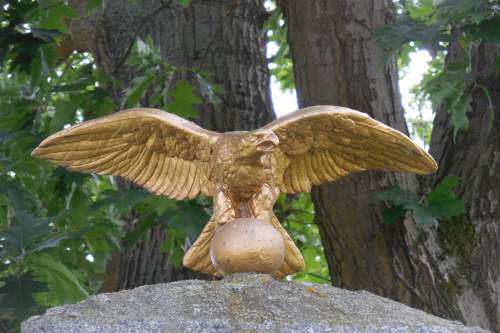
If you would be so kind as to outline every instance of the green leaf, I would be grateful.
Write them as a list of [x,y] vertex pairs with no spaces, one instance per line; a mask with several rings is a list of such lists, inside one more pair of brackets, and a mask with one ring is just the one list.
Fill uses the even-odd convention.
[[170,93],[170,96],[174,101],[168,104],[167,107],[168,111],[176,114],[182,117],[187,118],[194,118],[198,116],[198,112],[195,106],[200,104],[203,102],[201,98],[197,96],[193,93],[193,89],[190,83],[186,80],[178,80],[174,88]]
[[418,202],[418,198],[414,193],[404,190],[397,186],[384,190],[379,192],[375,194],[375,199],[382,201],[387,201],[392,203],[397,206],[405,206],[414,202]]
[[463,200],[458,198],[457,197],[453,190],[459,185],[459,178],[454,176],[450,176],[443,179],[427,197],[427,202],[434,216],[441,218],[450,218],[461,214],[465,212],[465,206]]
[[291,59],[289,46],[287,40],[287,29],[284,16],[279,7],[277,7],[271,11],[269,18],[266,22],[265,26],[269,44],[278,48],[275,54],[270,56],[268,60],[270,70],[272,74],[276,79],[280,86],[280,90],[293,92],[295,85],[293,70],[293,64]]
[[415,19],[419,19],[426,20],[430,18],[435,13],[436,9],[434,5],[434,1],[432,0],[421,0],[417,2],[417,6],[412,3],[408,3],[407,9],[411,17]]
[[384,222],[389,224],[395,222],[399,218],[403,216],[405,211],[410,211],[418,224],[430,224],[435,226],[440,218],[450,218],[461,214],[465,212],[464,204],[462,199],[457,198],[453,190],[458,184],[460,180],[456,177],[446,177],[436,187],[423,201],[418,199],[415,194],[397,187],[382,191],[375,195],[378,200],[386,201],[393,204],[393,207],[383,210],[382,214]]
[[51,29],[39,29],[33,28],[31,30],[33,37],[40,39],[47,42],[54,42],[56,37],[57,37],[61,36],[61,32],[57,30]]
[[182,7],[187,8],[191,2],[191,0],[177,0],[177,3],[182,6]]
[[62,99],[54,101],[54,106],[56,110],[50,122],[49,132],[53,133],[62,129],[66,125],[70,125],[74,124],[77,107],[71,100]]
[[147,230],[149,230],[154,223],[155,221],[151,218],[141,218],[135,225],[133,230],[127,233],[125,237],[124,236],[124,240],[127,244],[127,246],[131,247],[145,234]]
[[468,94],[460,96],[451,103],[448,108],[447,111],[451,113],[450,121],[453,127],[453,134],[455,139],[458,132],[463,129],[467,129],[469,125],[469,120],[467,116],[468,113],[472,112],[472,94],[468,92]]
[[456,196],[452,190],[459,184],[460,180],[457,176],[448,176],[441,181],[427,197],[428,204],[434,204],[443,200],[454,197]]
[[2,190],[3,194],[5,194],[9,200],[11,206],[17,210],[26,211],[32,207],[36,205],[36,198],[30,192],[25,189],[17,182],[13,179],[9,179],[8,177],[0,177],[0,187]]
[[47,7],[48,9],[44,11],[44,16],[41,20],[39,26],[41,28],[52,30],[57,30],[61,32],[67,33],[68,29],[64,22],[65,17],[69,18],[73,18],[77,17],[77,13],[72,7],[61,2],[55,6]]
[[155,45],[151,36],[149,36],[143,40],[138,37],[134,44],[131,52],[127,59],[127,63],[136,69],[140,73],[147,73],[157,72],[159,75],[158,71],[165,63],[162,59],[160,49]]
[[385,201],[392,203],[394,206],[390,208],[387,208],[382,211],[382,215],[384,223],[391,224],[395,222],[400,218],[404,216],[404,211],[410,211],[412,214],[416,222],[422,224],[427,224],[435,221],[434,217],[427,207],[421,204],[416,195],[410,191],[404,190],[398,187],[394,187],[380,192],[375,195],[378,200]]
[[103,6],[103,0],[87,0],[85,10],[86,8],[87,13],[91,13],[92,11],[101,8],[102,10]]
[[75,80],[70,82],[65,82],[59,85],[54,86],[53,91],[56,92],[65,92],[80,91],[91,85],[94,85],[95,82],[89,77],[80,77]]
[[43,254],[31,260],[30,265],[35,276],[42,281],[46,282],[49,288],[53,293],[54,300],[56,305],[68,303],[73,303],[88,297],[88,293],[80,282],[76,274],[66,266],[60,262],[56,262],[49,254]]
[[65,199],[65,207],[67,210],[67,219],[72,221],[72,224],[81,225],[85,223],[88,219],[88,217],[91,212],[90,201],[88,197],[82,190],[82,189],[77,187],[73,191],[68,193],[68,195]]
[[483,21],[479,24],[472,24],[464,28],[469,33],[470,33],[472,38],[483,41],[489,43],[493,43],[500,44],[500,16],[494,16],[490,18]]
[[62,235],[57,235],[44,240],[40,242],[33,248],[33,252],[37,252],[46,249],[50,248],[57,247],[61,241],[69,238],[69,236],[64,234]]
[[433,226],[437,226],[437,219],[435,215],[433,215],[433,212],[427,206],[415,203],[411,204],[406,207],[411,211],[414,218],[417,224],[426,225],[424,224],[429,224]]
[[219,86],[212,84],[204,77],[197,72],[195,75],[197,79],[200,86],[200,93],[202,97],[206,100],[211,103],[216,111],[220,111],[221,100],[217,94],[221,89]]
[[321,270],[321,265],[318,259],[318,254],[316,250],[312,248],[307,248],[302,252],[305,262],[306,266],[306,270],[311,272],[313,271],[317,271]]
[[394,224],[397,220],[405,216],[405,211],[404,207],[400,206],[396,206],[392,207],[386,208],[382,210],[382,214],[383,222],[389,224]]
[[300,210],[299,211],[295,211],[289,216],[298,222],[305,223],[313,223],[314,219],[314,211]]
[[61,235],[55,235],[47,240],[44,238],[53,233],[54,229],[48,224],[60,218],[63,214],[59,214],[46,219],[36,217],[24,211],[16,211],[9,228],[0,234],[0,243],[3,249],[0,256],[9,256],[22,258],[36,251],[55,246],[60,240]]
[[150,74],[143,77],[137,78],[139,79],[134,79],[134,84],[133,88],[128,91],[121,108],[125,107],[130,108],[138,106],[140,101],[143,97],[145,93],[148,88],[153,82],[155,78],[154,74]]
[[450,40],[450,36],[443,32],[443,26],[439,24],[429,23],[414,18],[407,14],[403,14],[398,16],[395,23],[381,27],[375,31],[374,35],[378,42],[381,46],[383,51],[383,63],[387,63],[396,52],[402,48],[406,44],[412,42],[431,50],[436,51],[445,49],[442,43]]
[[146,206],[147,205],[146,209],[149,211],[153,211],[159,216],[163,214],[168,210],[171,209],[175,209],[178,203],[174,200],[172,200],[163,196],[150,195],[145,202]]
[[169,227],[181,230],[187,235],[191,237],[198,236],[205,224],[206,224],[210,217],[204,206],[199,204],[196,200],[180,201],[174,209],[168,210],[162,215],[161,219],[166,222]]
[[101,198],[94,206],[94,208],[99,208],[105,205],[112,205],[121,211],[126,211],[130,209],[137,204],[144,201],[149,198],[151,194],[143,190],[138,190],[132,189],[130,190],[124,190],[120,191],[114,190],[106,190],[101,193]]
[[167,236],[165,241],[163,242],[161,247],[161,251],[168,253],[168,260],[169,264],[173,267],[178,269],[182,267],[182,260],[184,253],[183,247],[185,239],[185,235],[180,231],[176,229],[169,229],[167,232]]
[[48,291],[46,284],[36,281],[32,278],[30,274],[24,274],[20,276],[10,276],[1,281],[5,284],[0,289],[0,308],[4,311],[8,310],[12,311],[17,320],[21,321],[36,313],[39,306],[33,297],[33,294]]

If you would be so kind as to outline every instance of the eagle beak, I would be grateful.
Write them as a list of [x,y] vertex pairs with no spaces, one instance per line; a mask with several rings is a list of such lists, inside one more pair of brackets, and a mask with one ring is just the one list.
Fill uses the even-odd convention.
[[274,132],[271,131],[263,133],[259,133],[258,138],[256,142],[257,151],[262,152],[269,152],[273,150],[279,143],[279,139]]

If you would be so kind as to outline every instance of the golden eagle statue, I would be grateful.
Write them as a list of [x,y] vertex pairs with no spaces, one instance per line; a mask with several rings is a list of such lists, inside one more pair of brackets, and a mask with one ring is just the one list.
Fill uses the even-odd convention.
[[[311,186],[333,181],[350,173],[373,169],[429,174],[435,171],[437,166],[433,158],[403,134],[371,118],[366,114],[346,108],[330,106],[314,106],[295,111],[256,130],[219,133],[207,130],[177,116],[157,109],[139,108],[119,112],[67,128],[47,138],[33,151],[32,155],[75,171],[122,177],[155,194],[179,200],[195,198],[199,193],[213,198],[214,206],[213,215],[199,237],[185,255],[184,265],[196,271],[217,275],[239,271],[262,271],[281,277],[303,270],[304,262],[301,254],[272,211],[280,192],[291,193],[310,192]],[[216,234],[227,225],[237,225],[231,221],[244,221],[243,225],[252,226],[251,221],[260,221],[260,227],[246,229],[238,234],[230,230],[216,245],[210,243]],[[273,259],[273,246],[260,245],[272,231],[278,234],[277,257]],[[230,247],[247,246],[251,239],[257,242],[258,254],[235,248],[236,257]],[[227,260],[226,267],[217,267],[217,255],[220,261]],[[267,261],[272,262],[270,268],[258,266]],[[277,238],[270,235],[269,242],[275,242]],[[231,236],[238,239],[228,245]],[[238,256],[242,258],[238,264]]]

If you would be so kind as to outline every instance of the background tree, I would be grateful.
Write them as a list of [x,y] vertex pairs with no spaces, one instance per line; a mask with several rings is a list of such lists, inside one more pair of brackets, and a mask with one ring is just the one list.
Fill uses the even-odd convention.
[[[128,107],[140,105],[163,107],[151,96],[150,87],[160,84],[168,90],[168,86],[175,86],[171,92],[181,98],[167,105],[166,109],[197,121],[204,128],[220,131],[245,130],[257,128],[274,118],[269,87],[269,74],[266,63],[264,37],[262,26],[265,19],[265,12],[261,1],[247,1],[241,4],[230,1],[195,1],[178,4],[174,1],[138,1],[132,2],[106,1],[102,11],[93,11],[91,15],[71,22],[71,39],[78,41],[79,47],[91,53],[97,64],[107,75],[133,87],[123,95],[123,89],[115,93],[117,102]],[[160,251],[167,237],[165,226],[157,224],[147,229],[147,237],[143,237],[133,248],[115,253],[111,262],[109,272],[113,278],[104,288],[108,291],[133,288],[141,285],[182,279],[193,275],[186,275],[187,269],[168,267],[169,253]],[[150,48],[158,48],[159,63],[166,62],[172,72],[163,83],[156,72],[139,73],[127,63],[128,56],[138,38],[151,40]],[[191,87],[195,87],[198,94],[205,98],[206,104],[194,96]],[[129,228],[133,229],[141,217],[135,216]],[[178,239],[185,248],[189,246],[182,234]],[[190,235],[191,240],[197,234],[198,226]],[[207,217],[203,212],[200,222]],[[84,8],[80,5],[80,13],[84,13]],[[207,81],[215,85],[208,87]],[[145,92],[147,97],[141,99]],[[79,2],[73,4],[76,8]]]
[[[430,71],[415,89],[417,102],[431,101],[436,111],[430,151],[439,162],[441,171],[431,178],[376,172],[357,175],[313,190],[314,209],[310,196],[280,197],[275,211],[305,256],[307,270],[290,278],[322,283],[329,282],[328,267],[333,284],[350,289],[366,289],[443,316],[499,331],[498,200],[498,79],[499,7],[491,0],[440,1],[438,6],[429,0],[401,1],[394,6],[388,1],[280,1],[287,23],[280,10],[267,1],[268,13],[263,8],[263,1],[174,1],[25,0],[1,2],[0,30],[0,246],[0,331],[11,331],[21,320],[50,306],[75,302],[95,293],[196,276],[180,266],[184,248],[194,239],[210,215],[210,202],[205,199],[181,202],[154,196],[116,179],[68,172],[31,158],[29,153],[42,139],[64,127],[129,107],[155,106],[194,120],[206,128],[222,131],[257,128],[273,118],[264,48],[267,41],[276,42],[279,50],[266,61],[284,89],[297,88],[300,105],[325,104],[343,105],[361,110],[407,133],[397,85],[396,55],[399,66],[406,66],[409,52],[425,47],[433,56]],[[412,121],[411,128],[422,134],[425,128]]]
[[[395,9],[388,1],[281,1],[288,25],[288,36],[299,103],[301,107],[318,104],[330,104],[346,106],[361,110],[399,130],[407,132],[397,84],[397,72],[393,59],[382,69],[381,49],[374,36],[377,32],[382,45],[389,56],[412,40],[414,46],[432,48],[433,54],[449,45],[445,66],[423,85],[421,94],[428,94],[437,109],[431,143],[431,152],[439,163],[440,170],[434,177],[417,179],[413,176],[371,172],[347,177],[338,182],[316,188],[312,196],[333,284],[350,289],[365,289],[449,318],[453,318],[494,330],[499,330],[500,303],[498,297],[500,276],[498,268],[499,234],[497,199],[498,166],[494,157],[499,154],[494,142],[498,142],[498,80],[495,76],[495,61],[498,65],[498,8],[492,1],[444,1],[435,7],[431,1],[410,2],[398,10],[402,14],[395,24],[383,28],[396,17]],[[458,176],[461,184],[456,191],[465,201],[465,213],[461,214],[464,206],[449,192],[445,197],[441,191],[452,188],[457,181],[447,176]],[[384,205],[376,200],[376,193],[393,184],[401,187],[384,193],[380,197],[394,204],[391,211],[384,210]],[[403,215],[405,210],[412,211],[401,223],[388,225],[383,222]],[[443,184],[419,204],[420,196],[444,180]],[[437,217],[442,221],[438,227],[418,226],[418,222],[436,221]],[[408,48],[399,51],[401,58],[408,54]]]
[[[205,199],[177,202],[136,189],[119,179],[72,173],[32,158],[29,153],[45,137],[65,127],[128,107],[141,105],[155,106],[197,121],[206,128],[224,131],[259,127],[274,117],[269,92],[269,73],[266,65],[264,23],[267,16],[260,1],[249,1],[242,4],[229,1],[128,1],[38,1],[2,1],[0,71],[0,281],[0,331],[11,331],[25,318],[51,306],[78,301],[103,290],[108,291],[196,276],[180,266],[183,253],[210,216],[210,202]],[[312,204],[302,196],[295,200],[281,197],[280,217],[287,225],[296,227],[296,237],[304,247],[306,259],[312,260],[307,270],[318,272],[317,276],[300,273],[298,278],[325,282],[325,267],[320,266],[318,252],[321,246],[312,222]]]
[[37,312],[43,307],[77,301],[100,290],[114,290],[193,276],[180,266],[183,250],[199,232],[209,216],[210,203],[204,199],[180,203],[150,195],[140,190],[130,188],[119,179],[73,174],[32,159],[28,154],[42,138],[66,126],[123,108],[141,105],[156,106],[198,121],[204,127],[222,131],[260,127],[274,117],[269,92],[269,78],[264,51],[265,47],[262,27],[265,12],[260,1],[249,1],[239,5],[229,1],[162,2],[154,1],[127,2],[117,1],[71,1],[69,5],[59,1],[14,1],[2,4],[2,43],[1,108],[1,182],[3,193],[0,197],[2,239],[0,295],[4,330],[9,330],[17,321]]

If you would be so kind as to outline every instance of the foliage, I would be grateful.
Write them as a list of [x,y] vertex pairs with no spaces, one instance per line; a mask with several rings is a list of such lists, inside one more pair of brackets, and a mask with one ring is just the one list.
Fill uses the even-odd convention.
[[[67,126],[111,113],[119,108],[117,96],[124,96],[122,106],[129,107],[140,105],[141,101],[149,106],[158,105],[187,118],[197,116],[196,106],[204,100],[217,105],[219,88],[211,84],[207,74],[193,69],[175,67],[162,61],[159,51],[149,39],[136,41],[125,64],[135,72],[134,81],[129,85],[117,81],[99,70],[89,54],[75,52],[64,59],[57,53],[61,38],[67,31],[64,19],[75,17],[75,11],[63,2],[53,0],[39,1],[10,1],[2,6],[0,38],[2,45],[0,52],[0,306],[0,331],[15,331],[20,321],[48,307],[78,301],[99,290],[106,277],[106,265],[111,253],[125,246],[131,247],[144,236],[149,227],[164,223],[170,236],[162,249],[170,254],[174,265],[180,263],[186,239],[193,239],[209,216],[208,200],[204,199],[179,203],[128,187],[118,187],[113,177],[100,177],[69,172],[30,157],[30,153],[43,138]],[[197,87],[175,77],[178,73],[191,75],[195,80]],[[87,11],[101,6],[101,1],[89,1]],[[190,1],[182,1],[187,6]]]
[[[122,107],[156,106],[189,118],[197,117],[197,107],[204,102],[220,108],[219,87],[210,82],[210,74],[195,68],[181,68],[165,62],[158,47],[148,38],[135,40],[124,65],[135,74],[128,85],[101,72],[89,54],[76,52],[63,59],[58,53],[59,41],[67,31],[66,20],[77,16],[76,12],[62,1],[3,1],[0,23],[0,182],[0,330],[13,331],[21,320],[50,306],[78,301],[98,291],[106,277],[106,266],[112,252],[135,246],[153,226],[164,225],[168,236],[161,249],[169,254],[170,265],[180,266],[185,245],[194,240],[211,214],[208,198],[179,202],[155,196],[130,186],[119,185],[113,177],[101,177],[69,172],[32,158],[29,153],[44,138],[67,126],[108,114]],[[468,62],[462,67],[443,69],[444,50],[451,41],[458,39],[468,51],[480,40],[498,41],[496,18],[490,14],[496,10],[492,1],[480,0],[441,1],[437,6],[427,0],[408,2],[394,30],[386,29],[382,42],[388,53],[409,52],[417,48],[431,48],[435,57],[433,69],[415,91],[424,99],[431,98],[435,107],[440,106],[455,110],[468,105],[470,93],[479,88]],[[296,280],[330,284],[327,266],[317,227],[314,223],[314,209],[309,195],[302,194],[295,196],[279,196],[276,213],[303,254],[306,262],[306,270],[291,277]],[[390,189],[380,195],[380,199],[393,205],[384,214],[388,222],[394,222],[409,211],[421,223],[435,223],[440,219],[448,219],[463,213],[463,202],[452,193],[458,182],[455,178],[447,178],[423,199],[401,189]],[[282,13],[275,5],[270,10],[266,28],[270,42],[276,43],[277,51],[270,59],[273,74],[285,91],[294,87],[292,60],[286,40],[286,28]],[[465,127],[467,110],[462,108],[452,120],[461,128]],[[102,7],[102,0],[87,1],[87,11]],[[177,0],[177,4],[188,8],[190,0]]]
[[174,66],[164,61],[161,56],[159,48],[154,45],[152,39],[148,37],[145,41],[137,39],[127,60],[128,65],[135,69],[138,75],[132,80],[131,87],[125,90],[125,97],[122,103],[122,108],[130,108],[138,106],[147,94],[147,105],[153,105],[186,118],[196,118],[198,113],[195,107],[203,102],[201,98],[195,94],[193,88],[189,82],[183,79],[177,80],[177,74],[189,73],[194,77],[199,86],[200,95],[217,109],[220,105],[220,100],[217,94],[220,92],[220,87],[209,82],[208,76],[205,72],[191,68],[186,68]]
[[[420,0],[418,1],[405,1],[395,22],[378,30],[376,36],[385,53],[385,58],[389,59],[391,55],[398,54],[400,66],[408,63],[409,53],[418,49],[427,49],[435,59],[430,70],[419,85],[415,89],[419,99],[429,99],[434,110],[441,108],[452,114],[450,120],[455,136],[459,130],[468,128],[468,122],[467,114],[472,111],[472,94],[477,91],[485,94],[490,101],[489,92],[477,80],[479,74],[474,71],[471,65],[472,52],[481,42],[500,43],[500,7],[495,0],[446,0],[437,2],[430,0]],[[464,53],[463,60],[444,66],[444,55],[448,47],[454,44],[458,44]],[[489,68],[490,75],[494,75],[494,68]],[[491,102],[488,112],[493,112]]]
[[283,14],[280,9],[275,3],[270,1],[270,6],[269,17],[266,23],[265,29],[268,37],[268,49],[271,45],[278,50],[268,59],[269,66],[271,73],[278,83],[282,91],[294,91],[295,85],[292,61],[289,46],[287,42],[287,28],[285,24],[285,20]]
[[326,284],[331,284],[328,267],[324,254],[324,251],[319,234],[319,230],[314,221],[314,208],[309,194],[299,194],[292,197],[282,194],[278,200],[275,209],[276,216],[280,220],[303,255],[305,262],[305,270],[288,277],[290,279],[298,281],[303,281]]
[[440,219],[449,219],[464,213],[465,209],[463,200],[457,197],[453,191],[459,183],[459,178],[451,176],[445,178],[428,194],[420,199],[412,192],[403,189],[399,187],[395,187],[382,191],[377,194],[377,199],[391,204],[391,207],[385,209],[382,213],[384,222],[390,224],[394,223],[405,216],[406,212],[410,212],[417,223],[422,225],[429,224],[436,227]]
[[421,111],[417,116],[407,118],[407,121],[411,124],[410,133],[409,133],[411,138],[420,138],[423,142],[424,149],[429,146],[432,132],[432,121],[425,119]]
[[191,2],[191,0],[177,0],[177,3],[182,6],[182,7],[187,8]]
[[[98,271],[103,272],[109,252],[112,248],[113,224],[109,223],[101,211],[91,211],[89,198],[97,193],[104,182],[91,181],[91,176],[73,175],[34,160],[29,153],[43,137],[79,120],[109,113],[114,105],[106,90],[99,88],[107,81],[90,63],[87,56],[80,54],[71,57],[62,62],[57,57],[57,40],[66,29],[63,23],[64,17],[74,17],[74,11],[63,3],[54,1],[35,2],[29,1],[13,1],[4,6],[1,19],[2,29],[0,36],[2,40],[0,80],[0,185],[2,189],[0,196],[0,260],[1,308],[0,318],[3,329],[10,330],[21,320],[47,306],[78,301],[99,287],[92,285]],[[90,231],[94,223],[105,232],[98,238],[91,236]],[[96,257],[92,265],[85,259],[90,253]]]

